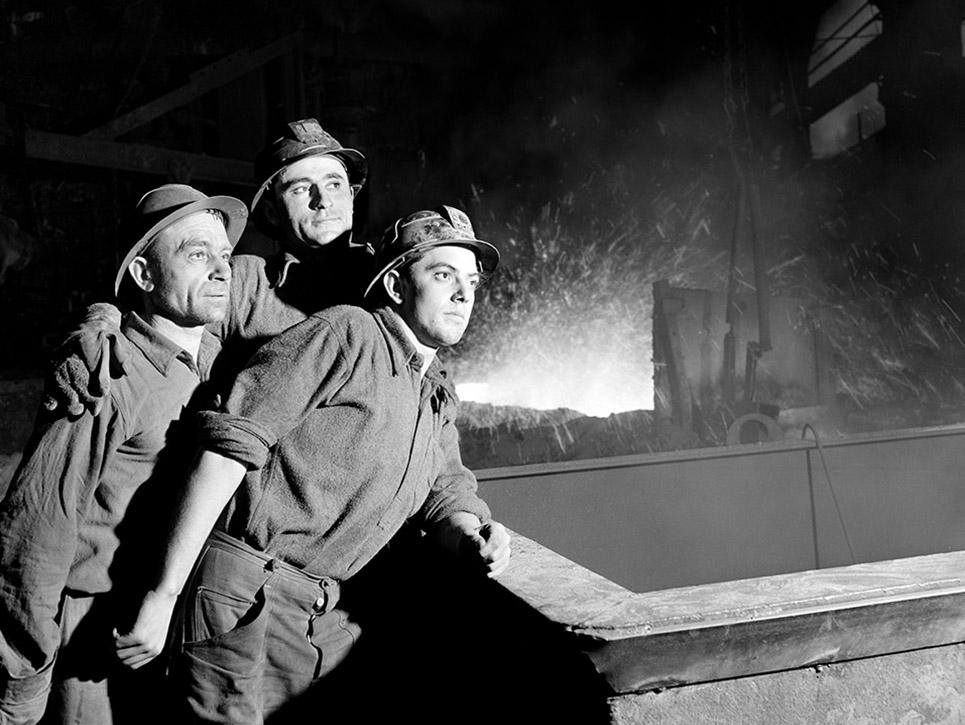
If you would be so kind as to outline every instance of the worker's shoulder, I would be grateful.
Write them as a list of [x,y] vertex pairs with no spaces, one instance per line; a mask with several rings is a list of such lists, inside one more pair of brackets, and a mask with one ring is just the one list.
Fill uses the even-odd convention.
[[308,338],[320,335],[332,335],[346,348],[364,348],[381,338],[380,329],[373,313],[364,308],[353,305],[340,304],[325,308],[314,313],[298,326],[300,336]]
[[233,280],[244,280],[260,278],[267,278],[267,269],[271,260],[261,255],[243,253],[232,255],[230,259],[230,265],[232,270]]
[[259,298],[275,285],[278,275],[272,260],[259,255],[249,254],[238,254],[232,256],[230,260],[231,270],[231,305],[236,306],[243,303],[251,303],[254,299]]
[[324,325],[343,330],[357,330],[378,329],[373,312],[359,306],[346,304],[338,304],[320,310],[311,315],[309,319],[315,320],[317,324]]

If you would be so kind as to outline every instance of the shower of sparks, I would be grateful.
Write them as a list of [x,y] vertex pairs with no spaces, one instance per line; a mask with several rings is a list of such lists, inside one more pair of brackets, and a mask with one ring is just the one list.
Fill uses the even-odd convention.
[[[461,399],[488,405],[475,409],[482,427],[505,423],[511,428],[551,427],[561,435],[560,450],[566,449],[567,421],[579,415],[601,416],[653,408],[652,283],[665,278],[674,286],[726,289],[731,214],[728,194],[708,192],[702,183],[638,204],[588,220],[574,213],[571,199],[546,205],[529,217],[521,208],[507,220],[490,225],[491,237],[503,248],[507,262],[480,291],[467,338],[449,355]],[[771,295],[802,299],[802,319],[821,331],[828,341],[828,365],[837,401],[845,410],[900,409],[898,426],[952,422],[965,401],[965,345],[962,340],[960,312],[965,308],[965,289],[950,271],[943,275],[924,270],[912,254],[904,263],[882,253],[874,230],[856,229],[841,210],[800,203],[799,207],[786,206],[776,233],[768,237],[767,268]],[[742,293],[753,292],[751,270],[745,261],[739,265],[737,283]],[[697,444],[719,444],[722,435]],[[658,449],[661,442],[647,439],[646,446]],[[788,187],[787,193],[800,196],[799,189]],[[485,219],[485,197],[479,202]]]
[[[839,402],[848,409],[861,410],[895,408],[908,426],[965,421],[957,412],[965,401],[965,344],[962,339],[960,311],[965,307],[965,290],[951,265],[927,266],[921,260],[917,247],[889,249],[887,232],[848,223],[847,216],[818,208],[818,227],[824,232],[809,244],[803,259],[798,248],[785,255],[795,263],[771,268],[771,292],[804,299],[808,308],[807,314],[826,337],[831,351],[830,370]],[[898,220],[890,209],[881,207],[881,218]]]
[[460,383],[458,393],[463,400],[543,410],[564,408],[599,417],[630,410],[653,409],[652,316],[652,283],[665,278],[677,284],[694,279],[722,261],[695,242],[710,233],[710,222],[702,211],[707,195],[695,187],[681,200],[658,198],[656,205],[658,220],[647,228],[632,208],[617,218],[576,223],[566,203],[544,206],[533,220],[511,219],[496,240],[510,259],[479,292],[468,339],[456,349],[451,364]]

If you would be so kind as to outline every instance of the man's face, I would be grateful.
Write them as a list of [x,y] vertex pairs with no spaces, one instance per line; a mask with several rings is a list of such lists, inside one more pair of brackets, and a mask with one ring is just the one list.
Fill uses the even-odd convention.
[[225,227],[217,216],[203,211],[185,217],[161,231],[144,256],[153,286],[147,293],[149,312],[159,314],[184,327],[193,327],[223,320],[227,311],[231,273],[228,263],[232,250]]
[[319,155],[301,159],[282,169],[273,183],[274,193],[274,207],[269,213],[278,218],[272,220],[283,232],[289,240],[311,247],[325,246],[352,228],[353,216],[353,194],[345,168],[340,161],[330,155]]
[[475,253],[471,249],[455,246],[443,246],[430,249],[425,255],[401,274],[402,300],[399,310],[400,315],[422,344],[435,348],[452,345],[458,342],[466,330],[474,303],[475,293],[480,281]]

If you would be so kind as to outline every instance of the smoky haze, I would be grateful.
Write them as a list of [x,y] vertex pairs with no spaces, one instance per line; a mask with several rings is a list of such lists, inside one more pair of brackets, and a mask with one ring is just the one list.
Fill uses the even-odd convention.
[[[725,262],[720,251],[728,247],[726,210],[731,192],[720,180],[722,108],[720,66],[707,56],[685,63],[634,25],[593,15],[590,28],[576,19],[555,29],[555,43],[539,65],[521,64],[508,75],[494,74],[490,91],[501,100],[484,104],[464,122],[469,130],[457,136],[459,149],[487,150],[462,167],[478,170],[467,201],[481,233],[489,235],[504,252],[504,264],[483,291],[469,335],[454,357],[464,399],[537,408],[567,408],[593,415],[653,407],[652,320],[652,282],[666,278],[677,284],[713,283]],[[698,36],[684,36],[689,48],[710,30],[695,25]]]
[[[505,262],[483,290],[466,340],[449,354],[465,399],[533,408],[565,408],[592,415],[653,408],[652,283],[725,291],[739,190],[733,155],[754,163],[761,189],[764,267],[771,294],[799,299],[808,307],[792,323],[815,326],[827,335],[835,400],[848,413],[892,409],[882,424],[900,425],[957,419],[961,395],[963,172],[962,10],[951,0],[879,3],[882,33],[814,87],[808,87],[808,68],[823,11],[812,3],[618,3],[380,0],[347,2],[232,5],[178,2],[134,5],[127,12],[57,2],[2,29],[4,103],[17,110],[0,119],[0,137],[12,143],[22,127],[77,136],[179,87],[201,68],[241,49],[260,48],[299,28],[303,31],[301,106],[346,143],[367,152],[372,176],[357,205],[358,237],[374,237],[399,214],[448,202],[468,210],[480,235],[500,245]],[[39,377],[49,352],[87,303],[101,300],[125,243],[115,228],[119,216],[160,176],[30,160],[0,168],[1,213],[34,241],[29,262],[11,235],[7,273],[0,292],[6,348],[0,351],[0,367],[11,377]],[[121,141],[234,158],[250,158],[270,120],[225,113],[218,105],[276,116],[285,109],[282,86],[273,82],[244,99],[206,97],[131,131]],[[859,138],[853,93],[874,83],[886,122],[844,153],[816,161],[809,146],[810,124],[844,103],[851,109],[830,132]],[[735,259],[739,293],[754,294],[754,268],[746,239]],[[250,198],[250,188],[204,183],[203,191]]]
[[[582,33],[575,30],[585,18],[553,27],[553,47],[544,35],[542,63],[521,62],[477,85],[479,103],[456,122],[459,159],[470,185],[464,199],[482,233],[502,247],[505,263],[482,293],[468,337],[453,355],[463,398],[536,408],[570,408],[592,416],[653,407],[652,283],[663,278],[678,286],[724,290],[738,194],[731,150],[747,140],[734,127],[734,105],[745,104],[762,195],[761,235],[770,294],[800,299],[807,309],[790,324],[815,325],[829,340],[835,401],[864,425],[909,425],[958,419],[962,390],[960,213],[955,193],[962,165],[959,132],[948,131],[945,86],[922,67],[905,69],[880,96],[889,120],[875,135],[828,161],[812,161],[806,134],[805,83],[811,37],[795,46],[780,42],[783,29],[764,17],[695,9],[693,14],[636,19],[596,17]],[[742,244],[736,262],[739,291],[754,293],[754,274],[749,245]],[[907,39],[909,31],[896,17],[878,42],[884,56]],[[930,120],[908,104],[912,94],[938,115]],[[724,35],[744,32],[737,49]],[[926,127],[934,143],[929,151],[920,135]],[[522,51],[508,41],[506,55]]]

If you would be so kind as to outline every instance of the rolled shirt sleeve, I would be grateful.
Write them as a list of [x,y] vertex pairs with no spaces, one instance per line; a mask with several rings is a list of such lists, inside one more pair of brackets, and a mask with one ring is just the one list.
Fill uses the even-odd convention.
[[269,449],[274,445],[277,439],[273,431],[268,427],[248,418],[215,411],[205,411],[197,414],[198,434],[204,448],[241,463],[249,470],[260,469],[266,461]]
[[269,449],[296,427],[314,410],[327,402],[349,376],[339,332],[323,319],[311,317],[261,347],[238,376],[220,411],[200,413],[197,418],[201,446],[243,464],[249,471],[261,468],[267,460]]
[[263,551],[301,568],[339,578],[349,578],[362,568],[409,517],[418,525],[433,525],[459,511],[474,514],[484,522],[490,519],[489,507],[477,496],[475,476],[462,464],[455,424],[456,401],[439,363],[434,361],[422,379],[415,351],[397,315],[390,310],[367,311],[342,305],[321,311],[262,346],[237,378],[219,411],[201,416],[200,446],[241,463],[249,470],[225,510],[220,525],[228,533]]

